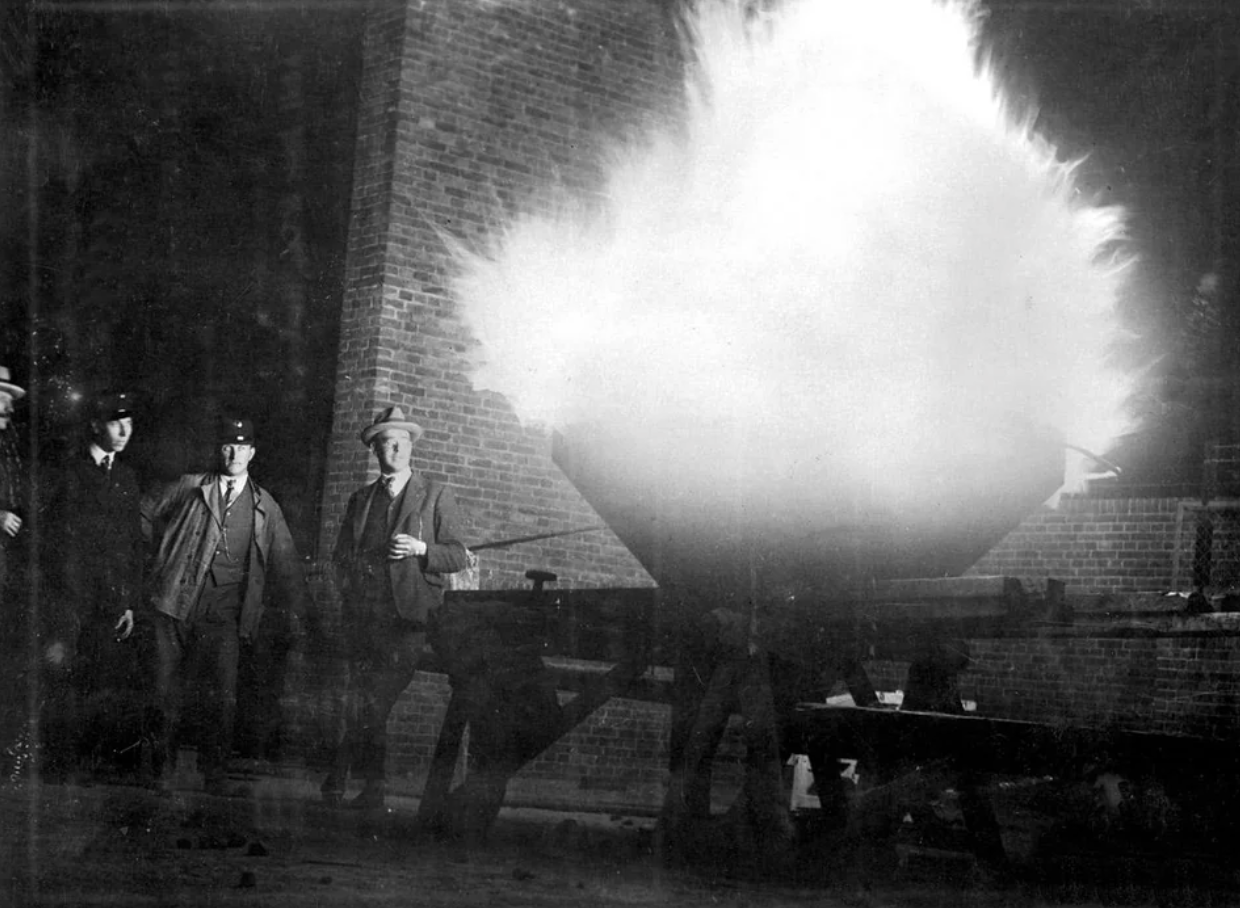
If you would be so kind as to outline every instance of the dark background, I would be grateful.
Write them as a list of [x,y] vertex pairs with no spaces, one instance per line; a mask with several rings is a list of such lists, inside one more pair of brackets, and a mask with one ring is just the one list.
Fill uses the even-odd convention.
[[[213,419],[230,410],[255,419],[260,437],[254,471],[284,505],[302,551],[312,551],[331,415],[361,55],[362,2],[215,2],[101,3],[11,3],[3,14],[3,217],[0,223],[0,359],[31,392],[24,418],[33,462],[50,460],[71,443],[83,416],[83,396],[105,386],[137,390],[144,400],[130,457],[148,484],[206,464]],[[992,1],[986,30],[1020,104],[1038,108],[1038,126],[1069,157],[1088,156],[1080,169],[1083,188],[1097,199],[1127,206],[1145,267],[1125,314],[1137,337],[1123,353],[1134,362],[1155,363],[1135,405],[1144,429],[1111,452],[1131,486],[1168,493],[1197,485],[1205,442],[1237,438],[1237,246],[1240,20],[1227,2],[1132,0]]]
[[1037,106],[1037,126],[1068,159],[1085,158],[1078,171],[1083,190],[1097,201],[1122,205],[1129,211],[1131,236],[1143,264],[1124,315],[1136,336],[1126,350],[1130,363],[1140,364],[1148,378],[1132,405],[1142,428],[1106,454],[1125,469],[1123,480],[1136,493],[1191,494],[1199,489],[1204,446],[1209,442],[1236,443],[1240,434],[1237,294],[1237,264],[1240,259],[1240,192],[1236,152],[1240,138],[1240,9],[1222,0],[991,0],[987,31],[1021,101]]
[[5,105],[3,268],[4,331],[0,357],[31,391],[39,460],[48,461],[73,442],[84,415],[83,396],[105,387],[133,389],[142,401],[129,454],[148,484],[209,465],[217,416],[231,412],[254,419],[259,440],[254,472],[280,499],[303,552],[311,550],[331,412],[353,152],[353,123],[361,61],[359,5],[216,7],[213,3],[119,5],[24,6],[10,11],[4,34],[5,61],[12,75]]

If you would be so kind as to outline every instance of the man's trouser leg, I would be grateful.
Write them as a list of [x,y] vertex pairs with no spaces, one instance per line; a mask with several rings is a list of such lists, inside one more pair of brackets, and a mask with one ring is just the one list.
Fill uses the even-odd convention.
[[790,814],[789,797],[784,787],[777,722],[766,655],[760,654],[749,657],[739,680],[737,694],[742,722],[742,734],[746,747],[745,774],[741,798],[745,811],[742,822],[748,836],[752,836],[753,858],[765,871],[781,865],[791,857],[796,835]]
[[113,743],[111,736],[120,718],[109,713],[109,707],[116,706],[109,699],[109,646],[117,646],[113,632],[105,617],[93,612],[85,617],[77,637],[72,675],[73,695],[76,701],[76,711],[74,754],[81,768],[89,770],[98,769],[108,745]]
[[370,786],[381,784],[386,779],[387,725],[391,712],[403,691],[408,687],[416,672],[426,640],[425,631],[413,631],[411,625],[403,628],[397,626],[381,640],[377,637],[371,642],[374,648],[369,670],[359,673],[357,717],[353,732],[345,740],[354,761],[353,770]]
[[212,586],[209,582],[200,599],[199,612],[201,616],[194,626],[191,677],[195,679],[195,697],[201,722],[199,753],[199,768],[207,784],[221,783],[226,779],[228,763],[231,756],[236,712],[236,697],[240,643],[237,628],[244,585]]
[[156,705],[158,713],[154,758],[156,775],[168,779],[175,771],[181,713],[183,672],[190,644],[188,624],[161,613],[154,615]]
[[732,712],[736,709],[735,687],[740,656],[732,656],[721,661],[713,670],[693,724],[685,750],[683,803],[685,816],[696,819],[708,818],[711,813],[711,794],[713,761]]

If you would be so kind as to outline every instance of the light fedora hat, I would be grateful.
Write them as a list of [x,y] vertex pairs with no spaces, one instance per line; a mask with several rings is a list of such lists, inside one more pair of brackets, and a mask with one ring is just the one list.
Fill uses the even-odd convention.
[[372,423],[363,429],[360,435],[362,443],[368,446],[375,437],[382,432],[390,430],[402,430],[409,433],[413,442],[417,442],[424,432],[423,428],[415,422],[407,420],[402,410],[398,407],[389,407],[380,412]]
[[19,386],[10,382],[11,376],[9,369],[4,366],[0,366],[0,393],[5,393],[15,399],[19,399],[25,396],[25,390]]

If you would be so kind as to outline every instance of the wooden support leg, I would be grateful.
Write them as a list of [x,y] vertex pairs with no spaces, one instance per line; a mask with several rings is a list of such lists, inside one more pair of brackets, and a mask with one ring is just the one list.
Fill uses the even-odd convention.
[[930,640],[925,642],[922,653],[909,663],[902,709],[906,710],[938,712],[950,714],[960,714],[964,711],[959,692],[958,677],[969,663],[969,651],[966,641]]
[[669,739],[669,780],[662,812],[666,818],[678,816],[683,810],[685,759],[687,746],[691,736],[699,702],[704,691],[704,684],[694,683],[686,679],[695,678],[689,665],[682,663],[675,665],[671,693],[671,725]]
[[468,722],[467,694],[454,686],[441,727],[419,807],[418,819],[424,828],[447,832],[450,822],[446,812],[449,794],[464,732]]
[[708,649],[704,642],[699,628],[686,624],[676,629],[677,641],[671,690],[671,726],[669,740],[669,776],[660,825],[660,835],[666,837],[660,846],[667,857],[674,860],[677,847],[674,831],[678,818],[685,814],[686,776],[686,758],[699,710],[714,668]]
[[858,660],[849,663],[844,669],[843,673],[844,679],[855,705],[866,707],[877,705],[879,701],[877,693],[862,663]]
[[683,789],[677,819],[701,819],[710,817],[713,760],[732,713],[736,707],[733,691],[736,667],[725,663],[715,670],[700,704],[685,749],[683,773]]
[[770,675],[765,655],[749,656],[742,669],[736,688],[737,705],[743,720],[743,736],[746,748],[745,777],[741,795],[744,808],[740,821],[746,829],[746,839],[752,842],[750,853],[743,856],[752,862],[752,868],[763,874],[789,867],[795,850],[796,832],[791,817],[788,791],[784,783],[777,719]]
[[568,732],[613,697],[619,696],[645,673],[647,667],[644,662],[621,662],[599,677],[589,680],[578,695],[561,708],[559,721],[554,727],[549,728],[540,748],[528,757],[532,758]]
[[553,686],[535,683],[522,687],[515,680],[507,684],[487,677],[470,680],[461,691],[465,717],[469,724],[473,763],[469,778],[448,796],[443,812],[451,834],[473,845],[480,845],[485,841],[503,803],[508,782],[521,768],[561,735],[562,714]]
[[967,770],[962,773],[959,784],[961,809],[972,847],[977,858],[993,871],[1005,872],[1009,866],[1002,841],[999,823],[989,797],[984,790],[986,780],[982,774],[971,770]]

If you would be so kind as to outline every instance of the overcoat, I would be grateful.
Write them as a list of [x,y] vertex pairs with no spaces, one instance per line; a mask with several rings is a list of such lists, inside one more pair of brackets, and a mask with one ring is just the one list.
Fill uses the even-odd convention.
[[42,533],[46,548],[41,561],[53,580],[60,607],[78,613],[61,617],[79,621],[102,617],[115,621],[124,610],[139,608],[142,576],[143,542],[141,529],[139,484],[134,470],[122,461],[115,459],[110,473],[103,473],[85,450],[76,452],[60,464],[46,499]]
[[[156,611],[183,621],[191,612],[208,577],[211,561],[222,534],[222,504],[218,492],[218,473],[184,474],[158,496],[143,501],[143,531],[157,548],[149,575],[147,602]],[[304,571],[282,511],[273,497],[250,477],[248,484],[254,495],[254,528],[246,585],[238,629],[240,638],[253,641],[268,602],[304,622],[306,616]]]

